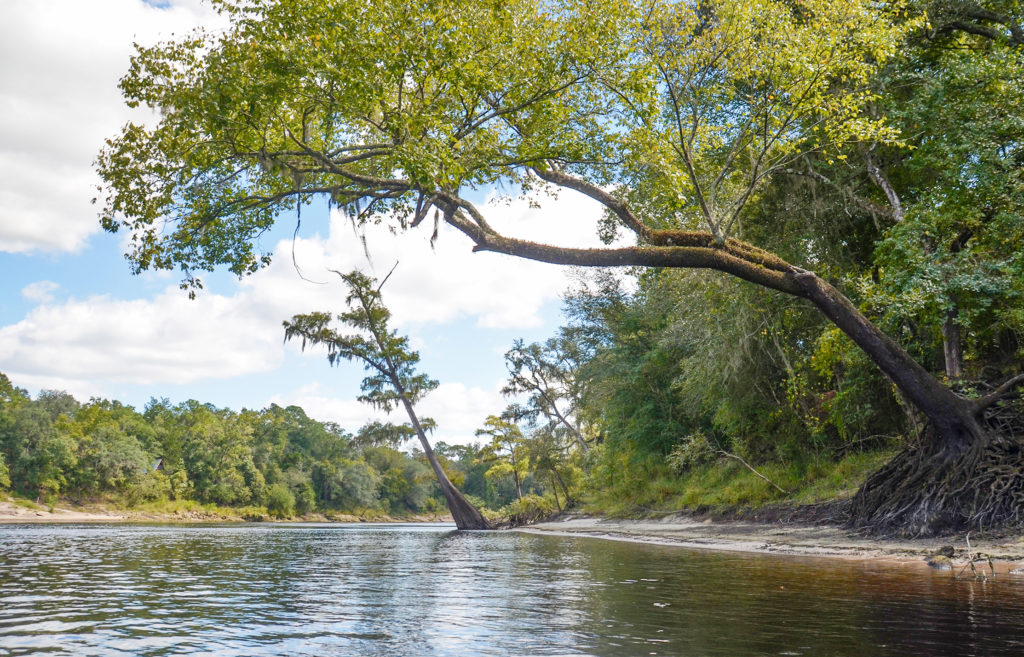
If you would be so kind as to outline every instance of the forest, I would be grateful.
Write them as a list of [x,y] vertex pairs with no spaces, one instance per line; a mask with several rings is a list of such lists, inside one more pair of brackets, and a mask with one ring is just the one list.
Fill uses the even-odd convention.
[[[481,409],[481,447],[441,449],[468,493],[495,509],[533,493],[532,507],[557,508],[575,502],[634,510],[843,499],[822,513],[871,532],[923,535],[1024,523],[1024,150],[1024,33],[1020,2],[761,0],[698,2],[463,2],[436,0],[367,3],[224,0],[216,4],[231,27],[138,49],[120,88],[129,106],[155,109],[156,123],[130,123],[99,154],[101,225],[123,235],[133,271],[178,270],[188,294],[201,294],[204,273],[224,268],[242,277],[269,264],[258,238],[315,199],[326,199],[358,229],[382,221],[397,231],[433,229],[433,239],[461,239],[474,250],[586,269],[564,296],[564,326],[546,342],[508,346],[508,409]],[[413,510],[421,505],[366,484],[362,499],[333,491],[334,472],[366,466],[369,481],[397,471],[414,491],[418,459],[390,451],[365,431],[352,438],[287,408],[237,414],[196,404],[174,407],[153,403],[141,417],[108,401],[75,408],[57,392],[31,400],[12,388],[4,402],[4,452],[11,483],[22,490],[98,491],[125,478],[43,468],[20,447],[29,435],[53,437],[46,463],[107,463],[99,454],[133,454],[135,465],[160,457],[171,467],[170,475],[147,474],[157,495],[174,494],[173,473],[185,471],[184,494],[228,504],[258,502],[272,490],[298,507],[373,504]],[[542,193],[583,194],[604,208],[598,231],[607,248],[576,248],[526,240],[496,229],[478,195],[493,188],[542,203]],[[148,427],[132,449],[89,448],[98,426],[122,426],[113,416]],[[280,423],[321,427],[296,443]],[[209,448],[183,450],[199,435]],[[219,454],[209,466],[198,454]]]
[[[76,503],[107,503],[119,508],[160,510],[191,509],[190,501],[233,516],[290,518],[313,513],[354,515],[366,518],[427,516],[445,513],[444,500],[421,452],[396,449],[404,437],[386,425],[371,422],[354,435],[333,424],[310,419],[301,408],[273,406],[258,411],[221,409],[192,400],[172,406],[166,399],[152,399],[141,412],[115,401],[94,398],[83,404],[64,391],[43,390],[34,399],[0,373],[0,488],[50,506],[62,501]],[[482,507],[498,510],[517,500],[517,487],[500,465],[501,456],[481,447],[450,446],[440,443],[434,447],[451,479]],[[535,493],[541,485],[527,477],[522,490]]]

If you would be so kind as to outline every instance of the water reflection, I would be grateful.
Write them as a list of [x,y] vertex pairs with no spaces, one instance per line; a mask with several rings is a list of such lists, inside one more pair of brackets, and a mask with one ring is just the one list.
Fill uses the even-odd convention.
[[959,582],[942,575],[848,562],[701,552],[592,540],[499,533],[458,533],[445,526],[303,525],[188,526],[0,526],[0,655],[593,655],[597,656],[670,655],[901,655],[1024,655],[1024,581]]

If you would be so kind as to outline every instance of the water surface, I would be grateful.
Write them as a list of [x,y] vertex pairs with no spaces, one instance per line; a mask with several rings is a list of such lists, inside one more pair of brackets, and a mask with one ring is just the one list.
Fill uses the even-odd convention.
[[949,575],[861,562],[692,551],[668,547],[503,532],[461,533],[446,525],[241,525],[151,526],[134,525],[0,526],[0,655],[396,655],[499,655],[692,656],[807,655],[836,656],[1024,655],[1024,580],[954,581]]

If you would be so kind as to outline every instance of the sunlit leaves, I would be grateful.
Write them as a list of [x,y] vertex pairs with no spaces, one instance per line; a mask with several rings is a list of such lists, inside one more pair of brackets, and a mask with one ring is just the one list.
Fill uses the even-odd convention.
[[815,0],[787,3],[768,0],[729,0],[705,3],[657,3],[636,35],[636,48],[644,53],[639,70],[647,70],[658,95],[639,96],[622,111],[629,128],[624,135],[624,146],[637,170],[636,179],[646,195],[662,199],[656,213],[686,227],[704,227],[721,240],[731,233],[741,211],[771,175],[791,163],[796,155],[817,150],[842,158],[836,147],[852,140],[894,141],[898,135],[884,122],[865,115],[864,106],[875,97],[868,84],[882,63],[892,57],[905,32],[917,23],[900,19],[900,3],[885,7],[869,2]]
[[467,189],[503,182],[529,188],[536,183],[529,170],[561,167],[630,197],[653,226],[701,223],[722,238],[763,182],[795,153],[856,139],[892,140],[891,130],[861,111],[871,97],[865,83],[914,22],[901,20],[899,4],[881,5],[865,0],[780,2],[775,0],[637,4],[614,1],[546,0],[487,1],[423,0],[312,3],[295,0],[221,0],[214,4],[231,19],[226,31],[193,35],[138,51],[121,86],[127,101],[159,112],[153,125],[130,125],[99,154],[103,225],[110,231],[125,226],[131,233],[130,259],[136,269],[180,268],[187,286],[199,284],[197,274],[223,265],[241,276],[268,262],[256,242],[280,214],[318,195],[348,210],[356,222],[390,219],[403,229],[440,193],[457,196]]

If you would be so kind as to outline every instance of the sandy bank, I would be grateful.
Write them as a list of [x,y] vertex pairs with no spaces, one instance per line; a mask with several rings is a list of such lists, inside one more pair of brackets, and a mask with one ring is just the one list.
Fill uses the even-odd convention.
[[[923,565],[926,559],[945,546],[953,546],[952,566],[955,573],[968,563],[967,536],[956,536],[933,539],[911,539],[881,540],[864,537],[834,526],[806,526],[696,520],[685,515],[673,515],[658,519],[619,519],[572,516],[519,529],[524,532],[588,537],[675,546],[687,548],[756,553],[813,556],[863,560],[870,559],[917,565]],[[1024,535],[1010,535],[1001,537],[970,537],[970,545],[974,554],[980,553],[991,557],[998,575],[1024,566]]]
[[54,507],[52,512],[45,508],[31,508],[0,500],[0,523],[66,523],[89,522],[114,522],[128,520],[127,516],[123,514],[107,512],[92,512],[58,507]]

